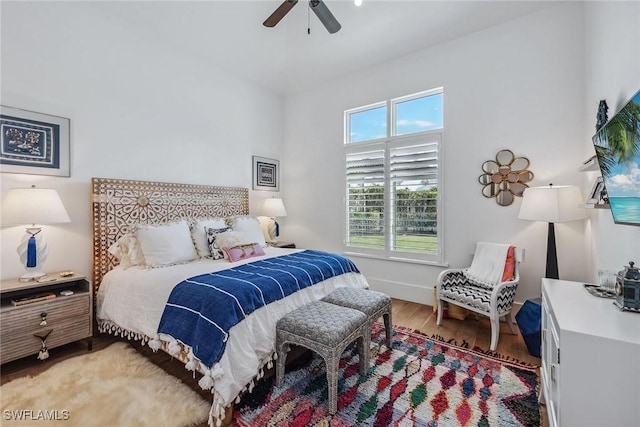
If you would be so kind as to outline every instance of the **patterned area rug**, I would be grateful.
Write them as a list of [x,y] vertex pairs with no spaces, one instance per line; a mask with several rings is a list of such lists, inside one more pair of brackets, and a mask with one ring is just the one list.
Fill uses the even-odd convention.
[[340,364],[338,412],[333,416],[328,413],[325,368],[322,358],[308,351],[288,366],[282,386],[274,387],[275,377],[262,379],[251,394],[244,395],[233,414],[237,425],[244,427],[275,426],[279,427],[328,426],[336,427],[357,426],[487,426],[503,427],[540,426],[540,415],[536,392],[538,386],[536,368],[430,339],[424,335],[401,327],[394,327],[393,351],[382,344],[385,338],[383,325],[376,323],[373,330],[371,352],[371,366],[366,376],[359,376],[357,351],[353,345],[346,350]]

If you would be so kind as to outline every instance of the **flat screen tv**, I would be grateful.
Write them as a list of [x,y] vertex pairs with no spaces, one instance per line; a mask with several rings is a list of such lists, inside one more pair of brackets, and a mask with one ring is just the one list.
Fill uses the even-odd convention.
[[617,224],[635,225],[640,227],[640,90],[606,124],[599,129],[592,139],[614,221]]

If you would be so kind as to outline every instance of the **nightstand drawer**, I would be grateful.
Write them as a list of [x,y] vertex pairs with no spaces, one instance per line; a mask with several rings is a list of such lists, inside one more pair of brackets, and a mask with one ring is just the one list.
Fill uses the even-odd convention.
[[6,328],[7,325],[3,324],[0,351],[0,363],[4,363],[29,355],[36,355],[42,346],[42,340],[32,334],[52,330],[46,340],[46,346],[50,349],[65,344],[92,336],[91,320],[89,312],[86,314],[71,318],[63,319],[56,322],[48,322],[48,326],[38,326],[37,328],[25,329],[14,329]]
[[[89,292],[65,297],[58,297],[52,300],[44,301],[16,307],[8,307],[2,310],[0,317],[0,325],[3,337],[7,331],[19,329],[36,329],[49,327],[50,329],[57,322],[72,317],[76,317],[89,314],[91,305]],[[46,313],[46,321],[48,326],[40,325],[42,320],[41,314]]]

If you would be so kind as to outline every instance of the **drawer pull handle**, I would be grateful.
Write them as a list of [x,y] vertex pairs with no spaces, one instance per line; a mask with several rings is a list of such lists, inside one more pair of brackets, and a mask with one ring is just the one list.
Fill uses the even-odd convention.
[[46,319],[48,314],[46,312],[42,312],[40,316],[41,316],[41,319],[40,326],[45,326],[47,325],[47,321]]

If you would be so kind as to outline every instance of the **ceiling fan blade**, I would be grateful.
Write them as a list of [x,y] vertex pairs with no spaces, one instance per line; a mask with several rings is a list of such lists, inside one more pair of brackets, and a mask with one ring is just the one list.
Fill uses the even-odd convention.
[[264,21],[263,25],[267,27],[273,27],[278,24],[289,11],[294,7],[298,0],[286,0]]
[[310,0],[310,6],[313,11],[328,31],[328,32],[332,34],[337,32],[341,29],[341,25],[336,19],[326,5],[322,0]]

